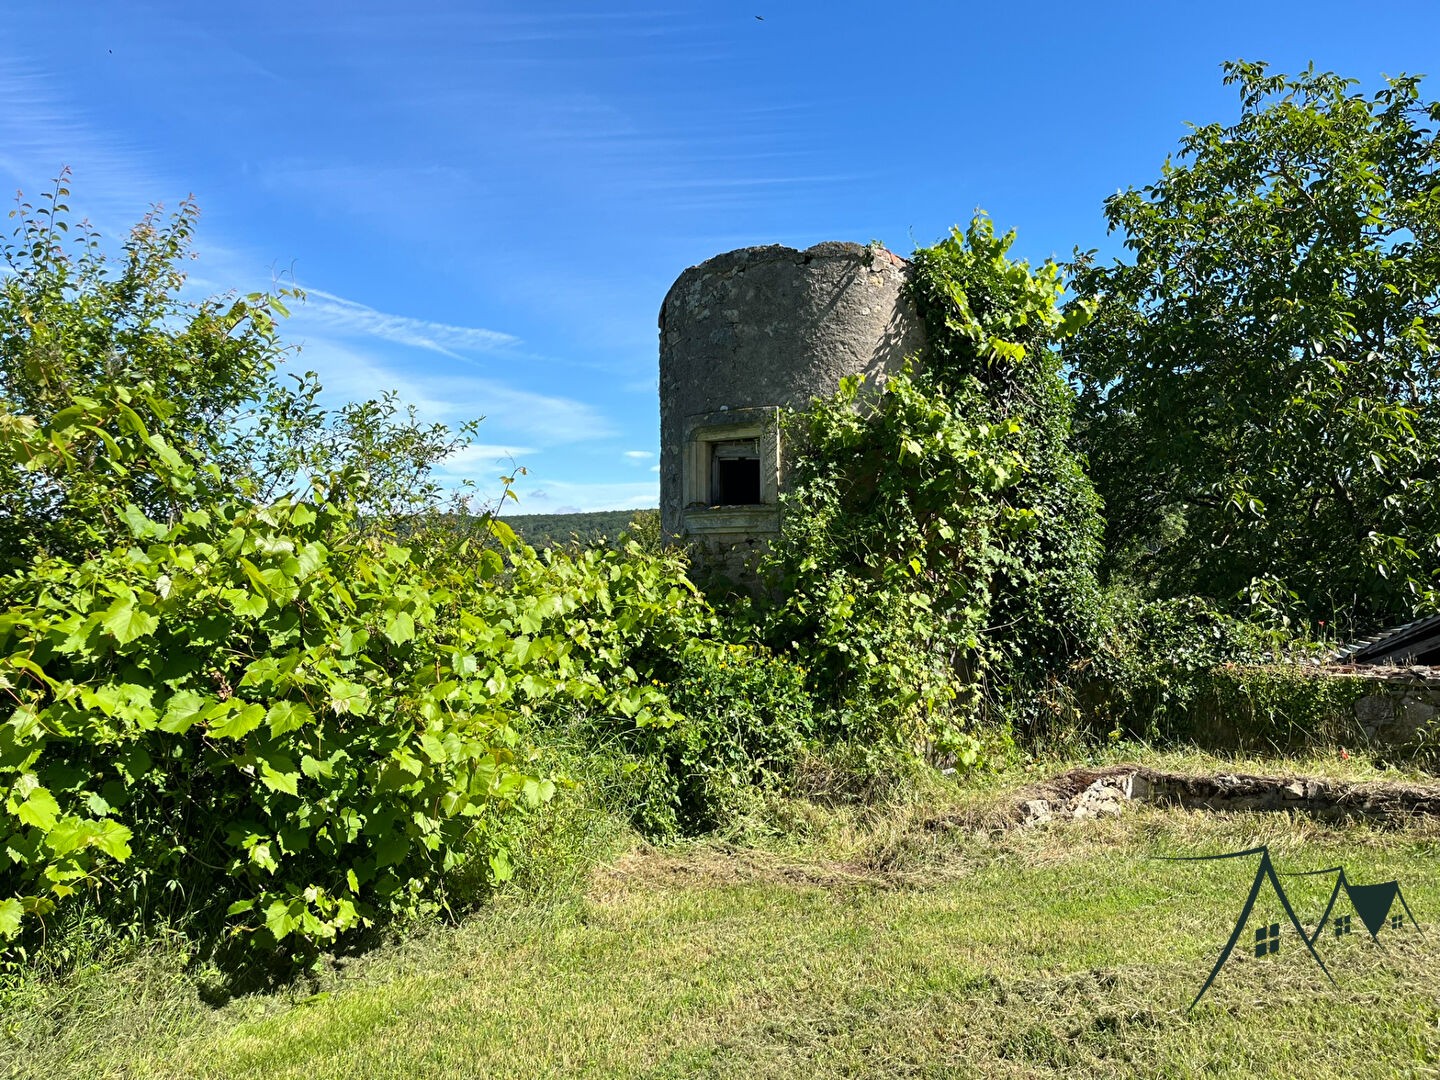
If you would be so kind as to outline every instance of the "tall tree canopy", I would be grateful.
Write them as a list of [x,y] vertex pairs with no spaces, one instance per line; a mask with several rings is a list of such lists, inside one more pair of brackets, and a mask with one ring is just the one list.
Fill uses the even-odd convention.
[[[189,301],[181,296],[198,208],[187,199],[169,219],[153,211],[131,230],[118,257],[107,250],[100,234],[82,221],[72,233],[67,172],[63,172],[49,195],[36,206],[21,201],[9,216],[16,222],[12,236],[0,241],[0,432],[7,446],[22,447],[27,429],[47,427],[56,417],[124,388],[124,406],[147,437],[163,430],[173,442],[203,450],[217,460],[234,418],[247,401],[261,394],[280,357],[274,317],[285,310],[277,297],[260,295]],[[0,570],[9,570],[42,550],[75,550],[98,522],[113,518],[128,500],[166,520],[177,516],[182,499],[141,462],[122,463],[99,454],[96,440],[77,471],[48,468],[33,460],[7,461],[0,471]],[[215,480],[207,472],[196,478],[202,483]]]
[[[401,522],[412,531],[418,514],[449,498],[431,469],[466,442],[473,424],[454,432],[441,424],[423,424],[391,394],[331,411],[319,403],[320,384],[313,372],[279,374],[288,350],[280,342],[278,320],[287,314],[284,300],[304,297],[297,289],[195,298],[184,286],[198,208],[188,199],[168,218],[157,209],[139,221],[116,251],[97,231],[70,215],[68,169],[39,203],[17,202],[11,237],[0,236],[0,577],[40,554],[78,554],[101,549],[128,530],[119,513],[131,502],[158,521],[174,524],[189,509],[227,493],[265,504],[320,480],[332,498],[341,496],[335,485],[349,482],[371,525]],[[105,402],[142,441],[133,461],[107,449],[118,432],[94,430],[80,458],[33,456],[11,460],[36,432],[70,424]],[[162,442],[206,462],[183,491],[163,481],[147,461]]]
[[1195,127],[1153,185],[1119,192],[1105,204],[1110,229],[1123,233],[1129,257],[1106,266],[1085,255],[1076,260],[1075,300],[1096,305],[1096,316],[1065,350],[1081,392],[1076,428],[1106,506],[1109,572],[1133,577],[1166,594],[1195,593],[1363,627],[1436,608],[1440,584],[1440,365],[1436,342],[1440,300],[1440,104],[1422,102],[1419,78],[1401,75],[1368,97],[1334,73],[1270,74],[1262,63],[1226,63],[1225,82],[1239,87],[1242,109],[1237,124]]

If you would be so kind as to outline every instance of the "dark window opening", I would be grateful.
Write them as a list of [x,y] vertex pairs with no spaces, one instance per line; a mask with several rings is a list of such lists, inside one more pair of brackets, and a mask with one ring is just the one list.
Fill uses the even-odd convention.
[[760,462],[758,454],[758,439],[739,439],[712,443],[711,506],[738,505],[757,505],[761,503]]
[[760,503],[760,471],[758,458],[720,460],[717,464],[717,480],[713,505],[751,505]]

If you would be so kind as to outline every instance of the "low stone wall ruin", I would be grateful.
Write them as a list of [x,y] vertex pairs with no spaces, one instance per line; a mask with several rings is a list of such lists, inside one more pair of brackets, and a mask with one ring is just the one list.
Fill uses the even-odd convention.
[[1385,782],[1361,783],[1302,777],[1272,777],[1242,774],[1188,775],[1123,764],[1102,769],[1076,769],[1021,795],[1012,819],[1017,824],[1040,824],[1054,820],[1097,818],[1121,813],[1126,803],[1135,802],[1211,812],[1296,812],[1326,820],[1365,820],[1396,823],[1421,817],[1440,817],[1440,786]]
[[1358,727],[1371,742],[1387,746],[1423,749],[1440,744],[1436,729],[1436,718],[1440,711],[1440,673],[1432,668],[1388,669],[1361,676],[1369,690],[1355,701],[1354,712]]

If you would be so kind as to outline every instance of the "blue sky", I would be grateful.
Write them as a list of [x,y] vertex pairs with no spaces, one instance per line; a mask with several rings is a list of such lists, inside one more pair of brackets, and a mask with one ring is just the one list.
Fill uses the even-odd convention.
[[[1382,75],[1440,69],[1440,3],[988,4],[764,0],[639,4],[411,0],[224,4],[11,0],[0,33],[0,182],[38,195],[63,164],[74,170],[72,207],[117,236],[155,201],[170,205],[192,192],[203,210],[193,282],[207,291],[250,290],[290,274],[311,296],[286,327],[299,367],[319,371],[332,403],[396,390],[427,419],[453,423],[484,414],[483,442],[446,466],[491,488],[504,454],[530,469],[519,488],[524,513],[655,505],[658,438],[656,313],[668,285],[688,266],[740,245],[876,239],[905,255],[981,209],[1020,235],[1015,251],[1034,260],[1117,243],[1105,236],[1102,199],[1122,187],[1152,181],[1189,122],[1234,119],[1237,96],[1220,82],[1220,61],[1243,56],[1291,72],[1311,61],[1374,86]],[[1440,98],[1440,71],[1425,95]]]

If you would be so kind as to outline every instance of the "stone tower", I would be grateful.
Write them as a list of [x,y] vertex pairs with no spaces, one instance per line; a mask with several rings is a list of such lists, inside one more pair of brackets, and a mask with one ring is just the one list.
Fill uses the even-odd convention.
[[784,408],[805,409],[815,397],[834,393],[842,377],[861,373],[876,385],[923,346],[921,323],[904,290],[909,264],[878,245],[826,242],[803,251],[781,246],[751,247],[720,255],[682,273],[664,299],[660,313],[659,383],[661,420],[660,503],[662,529],[668,540],[686,542],[738,581],[746,581],[750,557],[778,527],[777,495],[786,489],[785,453],[778,420]]

